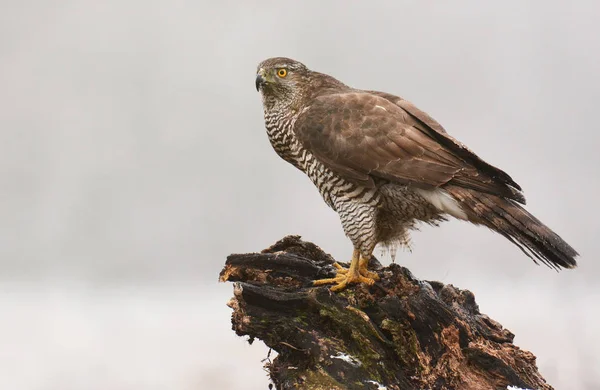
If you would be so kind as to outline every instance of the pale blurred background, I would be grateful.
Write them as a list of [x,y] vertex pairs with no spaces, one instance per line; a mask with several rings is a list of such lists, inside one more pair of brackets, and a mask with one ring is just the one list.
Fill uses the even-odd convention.
[[230,309],[225,306],[233,287],[216,281],[228,253],[260,250],[287,234],[298,233],[345,261],[352,251],[334,212],[328,209],[308,179],[274,154],[264,131],[261,103],[253,84],[257,63],[270,56],[289,56],[358,88],[382,90],[404,96],[435,117],[454,135],[491,163],[509,172],[524,188],[531,210],[582,253],[579,269],[557,273],[534,264],[506,240],[484,229],[455,221],[414,234],[414,253],[400,252],[396,261],[409,267],[419,278],[440,280],[474,292],[481,309],[516,334],[515,344],[536,354],[541,372],[557,389],[600,389],[599,237],[600,145],[598,107],[600,100],[600,3],[593,1],[418,2],[397,0],[365,2],[332,1],[274,2],[145,1],[137,0],[79,1],[3,0],[0,4],[0,242],[0,388],[14,390],[267,389],[268,381],[261,362],[268,350],[258,341],[250,346],[230,330]]

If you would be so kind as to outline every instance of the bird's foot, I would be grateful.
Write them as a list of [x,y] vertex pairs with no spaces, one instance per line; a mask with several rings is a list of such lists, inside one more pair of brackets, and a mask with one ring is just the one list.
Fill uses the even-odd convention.
[[334,278],[321,279],[313,282],[314,286],[329,284],[335,284],[330,289],[333,291],[339,291],[351,284],[363,283],[371,287],[376,281],[380,279],[376,273],[368,271],[367,267],[369,262],[370,256],[366,258],[361,255],[359,250],[355,249],[352,258],[350,266],[348,270],[336,262],[333,265],[337,272]]
[[373,285],[375,283],[375,279],[370,277],[365,277],[359,273],[358,269],[355,269],[352,273],[351,270],[345,270],[344,269],[345,273],[339,273],[333,278],[331,278],[316,280],[313,283],[314,286],[329,284],[336,284],[331,287],[331,291],[339,291],[345,288],[350,284],[354,284],[363,283],[369,286]]
[[369,259],[364,259],[366,258],[361,257],[359,261],[359,264],[358,269],[360,274],[365,277],[373,279],[378,282],[380,279],[379,275],[375,272],[369,271],[367,267],[368,267]]
[[[369,262],[363,264],[361,261],[359,264],[359,273],[364,277],[368,278],[373,279],[377,282],[380,278],[379,275],[375,272],[369,271],[366,264]],[[334,268],[336,268],[337,273],[336,277],[341,274],[344,275],[348,273],[349,269],[344,267],[338,263],[337,262],[333,264]]]
[[380,279],[379,275],[375,272],[369,271],[365,268],[366,269],[360,269],[359,271],[361,275],[362,276],[367,278],[372,279],[375,281],[379,281]]

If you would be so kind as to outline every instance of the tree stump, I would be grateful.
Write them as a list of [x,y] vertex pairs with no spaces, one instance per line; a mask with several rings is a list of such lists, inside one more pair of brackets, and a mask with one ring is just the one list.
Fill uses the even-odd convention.
[[480,311],[471,292],[433,281],[421,281],[414,278],[408,269],[395,264],[384,267],[373,257],[369,267],[380,275],[381,280],[372,286],[354,285],[339,293],[332,293],[327,286],[313,287],[311,281],[334,276],[333,258],[314,244],[300,240],[300,236],[288,236],[259,253],[229,255],[219,280],[234,282],[234,296],[228,304],[233,310],[232,319],[233,329],[240,336],[248,335],[251,343],[256,337],[278,353],[277,357],[266,365],[276,389],[381,389],[398,390],[421,389],[506,389],[510,386],[526,389],[553,389],[537,371],[535,355],[512,344],[514,335]]

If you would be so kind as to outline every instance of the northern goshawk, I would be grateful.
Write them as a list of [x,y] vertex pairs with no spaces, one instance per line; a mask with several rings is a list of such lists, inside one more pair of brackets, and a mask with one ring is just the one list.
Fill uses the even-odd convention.
[[578,253],[555,233],[522,207],[525,202],[520,186],[505,172],[487,163],[450,135],[435,120],[406,100],[388,93],[354,89],[328,75],[309,70],[304,64],[291,59],[279,57],[268,59],[259,64],[255,81],[257,90],[261,92],[267,134],[274,149],[279,156],[305,173],[317,187],[326,203],[338,213],[345,233],[352,242],[354,249],[350,269],[345,268],[336,263],[337,273],[335,278],[316,280],[315,285],[335,283],[331,290],[339,290],[351,283],[373,284],[379,275],[366,269],[377,243],[394,248],[408,243],[410,231],[418,221],[436,225],[450,216],[487,227],[507,238],[531,258],[557,269],[575,267]]

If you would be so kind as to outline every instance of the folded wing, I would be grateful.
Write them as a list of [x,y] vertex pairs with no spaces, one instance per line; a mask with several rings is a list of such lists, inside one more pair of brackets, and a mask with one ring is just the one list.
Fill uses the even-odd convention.
[[485,162],[459,142],[447,134],[441,125],[407,101],[389,94],[378,92],[355,91],[321,96],[313,100],[310,106],[301,113],[294,125],[294,131],[304,146],[328,167],[348,180],[372,187],[376,177],[421,188],[442,187],[449,184],[472,189],[525,203],[520,187],[504,172]]

